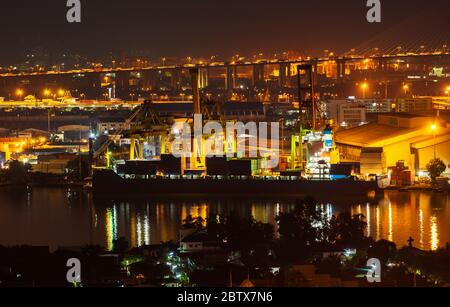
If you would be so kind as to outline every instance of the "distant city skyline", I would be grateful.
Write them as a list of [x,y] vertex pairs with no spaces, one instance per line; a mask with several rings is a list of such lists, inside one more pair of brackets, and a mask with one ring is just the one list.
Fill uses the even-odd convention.
[[366,0],[335,1],[327,0],[310,2],[283,0],[271,3],[253,0],[239,1],[234,0],[220,1],[197,0],[194,4],[175,0],[170,2],[137,0],[132,2],[98,0],[82,1],[82,24],[70,24],[66,22],[66,1],[44,0],[38,2],[19,1],[2,4],[2,17],[0,21],[0,36],[3,42],[3,47],[0,52],[0,65],[18,63],[28,51],[38,48],[46,49],[54,56],[67,52],[85,55],[91,58],[105,57],[111,52],[115,54],[144,55],[156,58],[163,56],[186,57],[184,56],[205,57],[215,55],[226,58],[236,53],[249,55],[255,52],[272,53],[293,50],[306,54],[316,55],[327,49],[337,52],[343,52],[388,29],[405,19],[415,15],[436,4],[448,6],[448,1],[437,0],[425,1],[414,0],[382,1],[382,24],[371,24],[366,21]]

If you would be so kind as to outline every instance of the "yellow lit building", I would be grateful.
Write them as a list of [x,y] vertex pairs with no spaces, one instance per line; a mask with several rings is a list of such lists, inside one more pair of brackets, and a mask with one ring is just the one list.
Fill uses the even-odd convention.
[[450,125],[438,118],[417,115],[392,113],[388,114],[378,115],[378,121],[357,127],[337,132],[335,139],[337,148],[342,162],[361,162],[361,156],[362,148],[378,148],[382,149],[384,162],[387,167],[395,166],[398,161],[404,161],[406,166],[411,170],[416,172],[425,170],[428,162],[435,157],[441,158],[448,167],[446,172],[450,175]]
[[14,137],[14,138],[10,137],[12,138],[0,138],[0,152],[4,152],[5,156],[5,160],[7,161],[11,159],[11,155],[16,154],[21,152],[27,147],[29,140],[28,138],[18,138]]

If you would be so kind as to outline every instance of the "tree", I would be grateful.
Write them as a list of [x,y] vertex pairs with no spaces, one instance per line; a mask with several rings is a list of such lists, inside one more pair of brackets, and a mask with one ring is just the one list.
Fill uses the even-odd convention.
[[253,217],[241,217],[235,212],[231,212],[229,216],[215,214],[211,214],[206,220],[206,226],[204,227],[204,219],[194,219],[188,216],[184,222],[183,227],[186,227],[199,230],[204,230],[212,240],[219,242],[226,242],[225,249],[231,252],[238,252],[241,256],[241,260],[245,263],[254,263],[255,258],[262,260],[266,257],[273,241],[274,233],[273,225],[256,221]]
[[383,266],[386,264],[389,259],[393,259],[396,255],[397,249],[396,244],[387,240],[383,239],[373,243],[371,246],[368,251],[369,257],[374,258],[379,258]]
[[338,215],[337,217],[333,216],[330,222],[330,233],[329,237],[330,243],[338,243],[341,245],[350,245],[359,246],[366,239],[365,235],[365,231],[367,224],[364,216],[360,214],[352,216],[350,212],[345,212]]
[[84,245],[81,250],[84,255],[88,257],[96,257],[103,253],[105,253],[105,249],[102,246],[98,245]]
[[438,177],[446,170],[446,166],[444,162],[440,159],[438,158],[434,158],[436,159],[433,159],[428,163],[426,167],[428,171],[433,182],[435,182],[437,177]]
[[329,227],[329,223],[324,213],[316,207],[316,202],[312,199],[298,200],[294,211],[290,212],[284,212],[277,216],[276,220],[279,227],[278,231],[280,235],[279,248],[280,256],[289,261],[295,261],[304,260],[309,257],[310,253],[322,243],[326,242],[327,238],[326,231]]
[[239,251],[244,255],[248,254],[250,251],[255,250],[258,246],[273,242],[272,241],[273,237],[273,225],[257,222],[253,217],[247,218],[241,218],[238,214],[234,212],[224,219],[224,230],[229,249],[233,251]]
[[26,178],[27,172],[24,164],[16,160],[14,160],[9,163],[9,168],[6,174],[6,178],[9,183],[14,184],[26,184]]
[[185,220],[182,221],[182,227],[185,229],[194,229],[198,231],[200,231],[204,229],[204,225],[203,227],[205,220],[200,216],[199,216],[195,218],[191,215],[188,215]]
[[129,248],[129,244],[125,237],[122,237],[117,238],[119,239],[113,240],[113,252],[119,254],[120,258],[123,259],[125,253],[128,249]]

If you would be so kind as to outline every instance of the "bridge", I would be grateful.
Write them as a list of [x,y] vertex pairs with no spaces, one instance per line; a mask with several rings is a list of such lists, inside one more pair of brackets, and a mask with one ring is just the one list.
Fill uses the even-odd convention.
[[96,68],[62,71],[53,71],[10,73],[0,74],[0,78],[15,77],[19,76],[26,77],[44,75],[66,75],[100,73],[112,73],[146,71],[177,70],[182,70],[196,67],[201,69],[222,68],[233,70],[238,67],[268,65],[294,65],[313,64],[332,61],[342,63],[370,59],[378,61],[386,61],[395,59],[414,58],[446,57],[450,55],[450,28],[448,22],[450,18],[450,13],[447,6],[436,5],[418,14],[405,19],[387,30],[374,36],[355,47],[337,56],[333,55],[322,57],[302,57],[294,59],[273,59],[269,60],[218,62],[172,65],[153,65],[145,67],[130,67]]
[[380,54],[379,48],[372,48],[372,54],[364,55],[352,55],[348,54],[341,56],[319,57],[309,57],[287,60],[280,59],[270,60],[245,61],[241,62],[225,62],[203,63],[191,64],[169,65],[165,66],[155,65],[144,67],[127,67],[105,68],[94,68],[74,70],[60,71],[23,72],[17,73],[6,73],[0,74],[0,78],[41,76],[46,75],[50,76],[98,73],[109,73],[132,72],[154,71],[175,70],[185,70],[193,68],[205,69],[216,68],[232,68],[250,66],[254,67],[264,65],[293,65],[316,64],[333,61],[334,62],[348,62],[365,60],[367,59],[379,61],[408,58],[422,58],[445,57],[450,56],[450,49],[445,46],[442,50],[436,50],[430,51],[424,50],[421,52],[404,52],[400,46],[397,48],[399,53]]
[[[372,62],[377,72],[383,73],[388,70],[389,64],[398,61],[408,61],[420,64],[429,64],[427,68],[422,67],[423,72],[432,67],[435,62],[444,67],[450,67],[450,28],[448,24],[450,13],[448,9],[432,6],[429,10],[407,19],[347,51],[340,54],[329,54],[323,57],[313,57],[309,56],[287,59],[272,59],[229,61],[216,61],[193,63],[184,63],[177,65],[149,65],[145,67],[129,67],[93,68],[62,71],[45,71],[16,73],[12,72],[0,74],[0,95],[9,95],[23,84],[30,87],[27,93],[40,93],[49,84],[57,84],[70,85],[70,89],[77,89],[75,96],[83,97],[85,92],[93,96],[101,96],[103,84],[108,83],[110,87],[116,87],[124,96],[133,95],[129,89],[129,81],[137,74],[142,73],[144,79],[142,88],[150,88],[149,84],[154,85],[154,81],[147,81],[154,78],[150,75],[160,72],[170,72],[171,83],[173,90],[179,90],[181,86],[181,75],[188,70],[194,68],[199,69],[201,89],[207,87],[211,73],[220,70],[220,78],[224,79],[225,90],[230,92],[237,87],[238,73],[239,68],[247,67],[253,86],[265,80],[265,66],[275,66],[279,73],[278,79],[280,87],[289,87],[289,78],[295,77],[295,66],[307,64],[313,65],[315,75],[319,68],[328,65],[333,71],[333,78],[342,79],[346,76],[346,72],[351,64],[367,61]],[[104,82],[104,78],[110,78],[109,82]]]

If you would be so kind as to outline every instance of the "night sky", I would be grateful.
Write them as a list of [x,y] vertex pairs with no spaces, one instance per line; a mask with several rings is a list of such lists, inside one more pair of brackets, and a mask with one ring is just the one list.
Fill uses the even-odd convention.
[[2,44],[0,51],[0,63],[4,64],[13,61],[18,61],[20,55],[36,47],[44,48],[54,53],[72,51],[82,53],[90,57],[102,56],[110,51],[116,53],[124,52],[135,55],[148,55],[152,57],[167,56],[206,56],[217,55],[225,57],[238,53],[247,55],[256,51],[264,53],[291,50],[315,54],[325,49],[341,52],[346,51],[368,38],[389,28],[408,17],[415,15],[435,4],[446,5],[448,9],[450,0],[382,0],[382,24],[369,24],[366,20],[366,0],[227,0],[82,0],[82,24],[70,24],[66,22],[66,0],[12,1],[2,0],[0,6],[0,37]]

